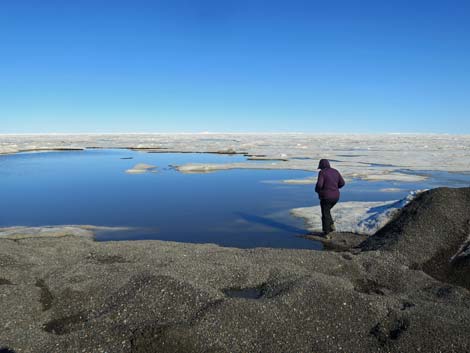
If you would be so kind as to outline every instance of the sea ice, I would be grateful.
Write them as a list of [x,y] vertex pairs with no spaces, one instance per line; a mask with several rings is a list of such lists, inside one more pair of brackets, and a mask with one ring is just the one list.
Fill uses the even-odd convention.
[[288,184],[301,185],[316,184],[316,178],[306,178],[302,179],[287,179],[282,181],[283,183]]
[[107,231],[107,232],[128,230],[131,228],[123,227],[110,227],[86,225],[66,225],[60,226],[47,226],[35,227],[17,226],[0,228],[0,238],[16,239],[20,239],[36,237],[59,237],[71,235],[78,236],[93,237],[96,231]]
[[[371,235],[381,228],[395,215],[398,210],[402,208],[416,196],[420,191],[413,191],[405,198],[400,200],[381,202],[339,202],[331,211],[337,231],[344,232],[351,232],[360,234]],[[301,218],[305,221],[307,229],[312,232],[322,232],[321,213],[320,205],[311,207],[296,208],[291,210],[291,215]]]
[[403,190],[404,189],[398,188],[383,188],[378,191],[383,192],[399,192]]
[[[257,156],[264,161],[251,161],[223,164],[191,164],[179,166],[179,171],[192,173],[241,168],[250,169],[284,169],[316,171],[317,161],[321,158],[329,158],[334,167],[340,170],[344,177],[368,180],[387,180],[413,182],[423,180],[426,176],[420,175],[420,171],[470,172],[470,135],[422,134],[386,134],[374,135],[346,134],[260,133],[207,133],[201,134],[178,133],[176,134],[76,134],[0,135],[0,154],[7,154],[25,151],[40,150],[96,148],[127,148],[156,153],[167,152],[241,153],[248,157]],[[267,160],[278,160],[271,164]]]
[[136,165],[131,169],[126,170],[126,173],[131,174],[140,174],[145,173],[151,171],[155,171],[156,167],[156,166],[141,163]]

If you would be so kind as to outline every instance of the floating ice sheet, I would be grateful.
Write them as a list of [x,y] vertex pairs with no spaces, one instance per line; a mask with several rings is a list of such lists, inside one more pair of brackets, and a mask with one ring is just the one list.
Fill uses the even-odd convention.
[[133,168],[126,170],[126,173],[131,174],[141,174],[152,171],[152,172],[156,172],[156,166],[142,163],[136,164]]

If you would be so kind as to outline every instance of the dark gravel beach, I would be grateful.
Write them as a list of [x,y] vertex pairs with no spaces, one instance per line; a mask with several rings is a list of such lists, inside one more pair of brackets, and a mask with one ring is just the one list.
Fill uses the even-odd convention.
[[[214,246],[155,241],[95,242],[84,236],[13,238],[0,240],[0,352],[293,352],[470,352],[470,245],[470,188],[440,188],[425,192],[409,203],[395,219],[365,241],[348,249],[343,234],[333,234],[329,250],[239,249]],[[342,244],[334,248],[335,238]]]

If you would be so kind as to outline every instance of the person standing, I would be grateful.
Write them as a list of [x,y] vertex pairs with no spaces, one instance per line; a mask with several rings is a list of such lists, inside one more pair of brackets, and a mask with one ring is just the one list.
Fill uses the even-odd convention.
[[335,230],[334,222],[331,215],[331,210],[339,200],[340,196],[339,189],[345,185],[345,181],[339,172],[335,169],[331,167],[329,161],[326,159],[321,159],[318,166],[319,172],[317,181],[315,191],[319,195],[322,217],[322,226],[323,234],[326,235]]

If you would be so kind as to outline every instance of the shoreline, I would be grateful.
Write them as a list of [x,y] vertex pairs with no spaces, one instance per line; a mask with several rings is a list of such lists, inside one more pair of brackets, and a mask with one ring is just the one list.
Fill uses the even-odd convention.
[[[0,304],[2,332],[0,348],[18,352],[62,352],[66,351],[109,352],[204,352],[296,352],[313,350],[317,352],[398,352],[422,350],[428,352],[462,352],[470,349],[470,284],[468,271],[462,271],[470,262],[470,256],[466,252],[470,228],[467,211],[470,204],[470,188],[440,188],[424,192],[406,206],[394,220],[363,242],[348,250],[320,251],[259,248],[255,249],[226,248],[213,245],[144,241],[98,243],[84,237],[37,238],[10,240],[0,238]],[[435,273],[451,256],[460,260],[447,266],[444,273]]]

